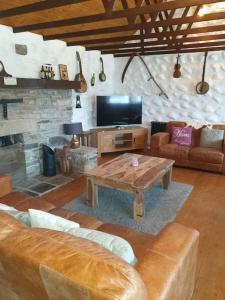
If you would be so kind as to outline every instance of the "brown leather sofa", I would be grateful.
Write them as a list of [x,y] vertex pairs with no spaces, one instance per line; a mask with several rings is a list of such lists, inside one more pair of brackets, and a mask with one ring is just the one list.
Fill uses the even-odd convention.
[[[188,147],[170,143],[171,137],[170,131],[173,126],[178,127],[185,127],[187,124],[184,122],[178,122],[174,121],[172,122],[168,122],[166,128],[166,132],[160,132],[152,135],[151,140],[151,148],[150,152],[152,156],[156,156],[175,160],[175,165],[180,166],[188,167],[205,170],[216,172],[225,173],[225,145],[222,151],[218,150],[214,148],[206,148],[200,147],[200,140],[201,132],[202,128],[198,129],[193,128],[192,133],[192,146]],[[219,124],[213,126],[214,129],[220,129],[225,130],[225,125]]]
[[40,299],[69,300],[75,299],[80,300],[114,300],[118,299],[131,300],[187,300],[191,298],[194,289],[199,235],[197,231],[175,223],[170,224],[155,237],[141,232],[134,231],[124,227],[110,224],[103,224],[99,220],[60,208],[56,208],[51,203],[33,198],[21,193],[11,191],[11,179],[7,176],[0,176],[0,203],[14,206],[18,209],[23,211],[29,208],[35,208],[50,212],[78,222],[84,227],[93,228],[123,237],[130,242],[138,259],[138,263],[132,267],[98,245],[85,239],[73,237],[65,233],[44,229],[26,227],[10,216],[4,213],[0,213],[0,300],[20,300]]

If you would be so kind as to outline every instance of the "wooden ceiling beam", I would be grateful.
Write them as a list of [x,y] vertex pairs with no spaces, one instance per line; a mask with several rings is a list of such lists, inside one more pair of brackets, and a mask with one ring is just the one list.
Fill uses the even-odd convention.
[[[104,28],[86,30],[82,31],[68,32],[55,34],[45,35],[43,36],[44,40],[48,40],[61,39],[81,37],[97,35],[102,34],[109,34],[123,32],[142,29],[144,26],[147,31],[147,26],[149,26],[149,23],[148,23],[144,25],[142,24],[137,24],[130,26],[120,26]],[[218,31],[225,30],[223,25],[213,25],[215,26],[202,27],[205,31],[202,32],[207,32],[208,27],[211,32],[214,31]],[[183,34],[184,30],[180,30],[182,24],[180,24],[179,31],[177,28],[176,32]],[[194,30],[196,29],[197,31],[193,33],[199,33],[198,30],[200,28],[194,28]],[[191,30],[189,34],[192,34]],[[166,35],[168,33],[165,33],[165,37]],[[155,35],[157,38],[156,34]]]
[[[175,8],[173,11],[172,9],[170,13],[169,13],[166,11],[164,11],[165,16],[165,20],[171,20],[173,17],[176,11]],[[164,32],[165,32],[169,29],[172,33],[174,31],[172,25],[168,26],[162,26]],[[162,22],[164,19],[163,14],[161,11],[159,14],[159,18]],[[168,43],[170,44],[170,36],[169,36],[166,38]]]
[[[200,5],[198,6],[197,6],[193,15],[193,17],[197,17],[200,10],[202,6]],[[187,30],[191,29],[194,23],[195,22],[190,22],[187,27]],[[187,33],[186,35],[183,35],[183,38],[187,37]],[[177,27],[178,29],[179,24]]]
[[[152,27],[148,28],[146,26],[145,31],[146,33],[150,33],[154,31],[153,30],[158,34],[158,38],[159,40],[163,39],[161,38],[159,29],[156,25],[156,27],[150,26]],[[149,14],[150,20],[151,18],[150,23],[155,22],[157,18],[159,13],[158,12],[154,12],[156,13]],[[152,5],[157,3],[161,3],[164,1],[162,0],[158,0],[156,3],[155,0],[153,0],[153,2],[152,4],[150,0],[145,0],[145,3],[148,5]],[[144,30],[140,29],[141,30],[140,32]]]
[[114,7],[115,3],[115,0],[102,0],[103,5],[106,13],[108,12],[108,13],[112,11]]
[[19,15],[24,14],[31,13],[44,10],[51,9],[59,7],[68,5],[82,3],[82,2],[86,2],[89,0],[63,0],[65,1],[59,0],[53,0],[55,1],[49,0],[45,0],[47,1],[41,1],[30,4],[12,8],[5,10],[0,11],[0,18],[5,18]]
[[[124,41],[133,40],[135,39],[135,35],[130,35],[132,36],[124,36],[108,38],[97,39],[87,40],[72,41],[67,43],[68,46],[81,45],[86,45],[102,43],[107,43],[119,41]],[[213,20],[225,19],[225,12],[221,13],[216,13],[208,14],[200,18],[197,18],[194,22],[199,22]],[[165,21],[164,21],[168,26],[168,23],[179,24],[183,22],[182,20],[188,21],[186,19],[190,20],[190,18],[195,18],[197,17],[187,17],[184,19],[179,18],[175,19],[169,19]],[[180,34],[178,30],[173,32],[169,32],[169,36],[182,34],[181,32]],[[183,30],[183,34],[187,34],[188,31],[191,32],[189,28],[188,30]],[[168,36],[166,32],[161,32],[162,36]],[[162,24],[163,22],[162,21],[158,21],[155,23],[158,23]],[[147,38],[153,35],[149,34],[148,37],[146,34],[146,38]],[[154,36],[157,38],[158,34]],[[207,27],[205,28],[210,28],[211,26]],[[184,22],[187,23],[189,22]],[[145,25],[144,23],[143,26]]]
[[[122,5],[124,10],[130,9],[129,8],[127,1],[128,0],[121,0]],[[128,24],[131,25],[131,24],[135,24],[135,21],[136,17],[127,17]]]
[[[223,47],[218,47],[200,48],[192,49],[191,51],[189,50],[184,49],[179,51],[179,53],[181,53],[186,54],[191,52],[192,53],[204,52],[209,51],[207,52],[219,51],[223,51],[225,50],[225,46],[221,46]],[[155,55],[161,55],[176,54],[178,53],[177,50],[171,50],[169,51],[158,51],[154,52],[154,51],[149,52],[147,51],[143,54],[144,56]],[[115,54],[114,57],[128,57],[135,53],[136,52],[129,52],[131,53],[121,54]]]
[[[184,10],[182,14],[182,18],[188,17],[187,16],[189,11],[191,7],[189,6],[187,6]],[[178,24],[176,28],[176,31],[180,30],[183,24]]]
[[[212,35],[198,36],[193,37],[181,38],[177,40],[172,38],[171,42],[171,46],[175,45],[178,43],[183,43],[181,44],[187,43],[205,41],[225,40],[225,34],[216,34]],[[110,49],[124,49],[134,47],[139,47],[141,43],[137,42],[131,42],[133,43],[119,44],[103,45],[86,47],[86,50],[101,50],[99,51]],[[153,41],[143,42],[144,46],[161,45],[168,45],[168,41],[166,40],[160,41],[157,40]]]
[[177,0],[172,1],[159,3],[152,5],[143,6],[139,8],[132,8],[124,10],[117,11],[113,11],[109,14],[107,13],[103,13],[92,15],[74,18],[63,20],[52,21],[43,23],[31,24],[20,26],[14,27],[14,32],[32,31],[35,30],[60,27],[67,26],[83,24],[92,23],[100,21],[111,20],[121,18],[125,18],[134,17],[140,15],[152,13],[159,12],[163,10],[169,10],[181,8],[185,8],[187,6],[193,6],[205,4],[210,4],[220,2],[224,2],[224,0],[181,0],[183,1]]
[[[145,52],[154,51],[168,50],[168,51],[173,49],[177,51],[177,52],[181,49],[194,49],[198,48],[215,47],[221,46],[225,47],[225,41],[222,41],[218,42],[213,42],[199,43],[195,43],[191,44],[183,45],[180,47],[178,47],[175,45],[171,47],[172,46],[168,46],[152,47],[145,47]],[[141,53],[142,51],[141,47],[139,45],[139,48],[134,48],[124,49],[110,50],[102,51],[102,54],[121,54],[130,52],[134,53],[137,52]]]
[[[135,0],[136,8],[140,8],[144,2],[148,5],[152,5],[151,4],[146,2],[146,0]],[[142,23],[145,23],[146,21],[146,19],[144,15],[140,15],[140,16]],[[136,17],[134,20],[134,25],[135,23]]]

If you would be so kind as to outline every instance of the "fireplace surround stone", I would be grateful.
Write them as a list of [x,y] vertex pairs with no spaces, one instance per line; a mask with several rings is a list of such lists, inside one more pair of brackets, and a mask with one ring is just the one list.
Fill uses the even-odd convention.
[[[12,176],[14,181],[23,180],[24,176],[28,178],[42,174],[42,143],[54,148],[57,146],[65,146],[68,138],[63,135],[63,131],[62,124],[73,121],[74,95],[71,90],[18,90],[9,89],[5,90],[0,90],[0,99],[10,99],[23,98],[23,103],[18,103],[8,104],[8,120],[4,119],[0,112],[0,137],[20,135],[21,139],[18,144],[8,146],[4,149],[0,149],[2,153],[0,161],[0,173],[6,173]],[[9,160],[10,154],[12,158]],[[63,145],[58,145],[59,142]],[[18,161],[15,160],[17,156]]]

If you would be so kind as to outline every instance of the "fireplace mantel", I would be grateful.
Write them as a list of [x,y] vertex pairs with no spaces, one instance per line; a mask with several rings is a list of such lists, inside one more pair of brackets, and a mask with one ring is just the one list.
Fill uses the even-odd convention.
[[19,119],[17,120],[4,120],[0,121],[0,136],[15,135],[13,134],[25,133],[35,131],[36,127],[35,122],[34,124],[33,120],[25,119]]
[[49,80],[37,79],[19,78],[15,78],[17,82],[17,84],[5,84],[4,81],[4,77],[0,77],[0,89],[65,89],[75,89],[77,84],[75,81],[61,80]]

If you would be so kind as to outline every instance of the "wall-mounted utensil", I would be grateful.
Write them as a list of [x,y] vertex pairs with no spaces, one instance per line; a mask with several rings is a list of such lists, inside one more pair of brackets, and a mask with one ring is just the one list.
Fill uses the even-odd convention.
[[93,73],[91,79],[91,86],[95,86],[95,73]]
[[83,93],[87,91],[87,83],[82,72],[82,65],[80,56],[78,51],[76,51],[76,55],[79,66],[79,72],[80,73],[76,74],[75,79],[75,90],[76,92]]
[[181,77],[181,73],[180,68],[181,70],[181,64],[179,63],[181,55],[179,53],[177,56],[177,61],[174,67],[174,71],[173,76],[175,78],[179,78]]
[[6,72],[3,64],[1,60],[0,62],[0,77],[12,77],[12,75],[11,75]]
[[81,102],[80,97],[78,94],[76,97],[76,108],[81,108]]
[[100,57],[100,59],[102,70],[99,75],[99,80],[102,82],[106,81],[106,75],[104,71],[104,63],[102,57]]
[[207,60],[208,52],[205,52],[204,62],[203,66],[202,81],[197,84],[196,89],[197,94],[201,94],[202,95],[206,94],[209,90],[209,85],[205,80],[205,76],[206,64]]

